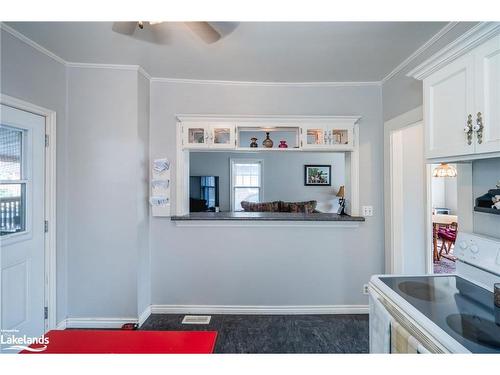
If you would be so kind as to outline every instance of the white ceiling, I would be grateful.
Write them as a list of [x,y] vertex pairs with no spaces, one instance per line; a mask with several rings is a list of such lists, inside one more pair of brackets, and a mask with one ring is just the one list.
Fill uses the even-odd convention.
[[7,24],[68,62],[141,65],[152,77],[159,77],[214,80],[279,82],[328,82],[379,81],[447,24],[443,22],[269,22],[214,23],[225,37],[213,44],[205,44],[182,23],[165,23],[154,26],[161,29],[162,44],[156,44],[140,39],[147,35],[148,30],[137,30],[133,37],[113,32],[111,22],[12,22]]

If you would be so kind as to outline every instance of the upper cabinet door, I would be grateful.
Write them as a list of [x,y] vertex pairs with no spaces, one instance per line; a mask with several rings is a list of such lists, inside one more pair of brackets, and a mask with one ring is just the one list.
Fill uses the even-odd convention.
[[209,127],[205,124],[193,122],[194,123],[183,123],[182,136],[183,134],[183,148],[207,148],[209,145]]
[[473,124],[470,120],[474,120],[474,83],[473,72],[474,60],[471,53],[456,60],[428,77],[424,81],[424,114],[426,125],[426,158],[433,158],[465,155],[474,153],[474,141],[472,131],[466,132]]
[[220,124],[211,124],[209,134],[209,141],[210,147],[214,148],[227,149],[233,149],[236,147],[235,134],[235,126],[231,124],[224,123]]
[[353,125],[349,124],[340,124],[336,125],[326,124],[315,124],[311,125],[302,125],[301,145],[302,149],[311,149],[347,151],[353,149]]
[[476,153],[500,152],[500,36],[496,36],[474,50],[475,64],[475,86],[476,84],[475,113],[473,114],[475,129]]

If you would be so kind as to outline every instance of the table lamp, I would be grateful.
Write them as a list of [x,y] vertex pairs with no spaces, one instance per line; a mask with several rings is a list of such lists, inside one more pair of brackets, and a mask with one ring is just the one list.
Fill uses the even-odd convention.
[[336,197],[337,197],[340,199],[338,200],[339,204],[339,208],[337,213],[340,215],[345,215],[345,201],[344,194],[345,189],[343,185],[341,185],[337,193],[336,192]]

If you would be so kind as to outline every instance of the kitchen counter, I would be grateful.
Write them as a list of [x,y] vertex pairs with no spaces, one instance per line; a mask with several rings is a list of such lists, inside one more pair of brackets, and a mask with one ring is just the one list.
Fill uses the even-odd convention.
[[172,216],[171,221],[272,221],[287,221],[310,222],[315,222],[319,221],[324,222],[364,222],[366,218],[346,215],[339,215],[335,213],[314,213],[310,214],[300,213],[283,213],[261,212],[198,212],[180,216]]

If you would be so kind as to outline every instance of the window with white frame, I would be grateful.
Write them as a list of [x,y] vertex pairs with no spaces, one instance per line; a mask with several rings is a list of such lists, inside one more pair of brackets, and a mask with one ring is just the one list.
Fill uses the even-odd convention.
[[258,202],[262,201],[262,179],[263,161],[258,159],[231,159],[231,206],[233,211],[244,211],[241,205],[241,201]]

